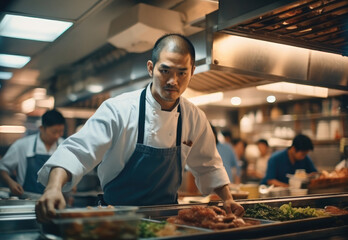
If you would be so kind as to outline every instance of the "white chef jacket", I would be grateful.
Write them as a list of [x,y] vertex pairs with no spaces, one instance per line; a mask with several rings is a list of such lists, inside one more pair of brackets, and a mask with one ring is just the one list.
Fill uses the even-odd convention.
[[[6,171],[10,174],[13,170],[17,170],[17,179],[16,179],[19,184],[23,186],[26,174],[27,166],[27,157],[33,157],[35,153],[37,154],[52,155],[57,148],[57,144],[52,145],[48,152],[43,142],[40,137],[40,133],[36,134],[30,135],[22,138],[14,142],[10,147],[4,156],[0,161],[0,169]],[[34,145],[37,138],[36,150],[34,154]],[[63,141],[63,138],[58,139],[58,145]]]
[[[63,186],[63,191],[68,191],[89,171],[98,165],[98,174],[102,187],[112,180],[120,173],[135,150],[137,139],[140,95],[142,90],[137,90],[108,99],[99,107],[95,113],[85,124],[81,130],[68,138],[61,144],[57,150],[40,170],[38,179],[43,185],[47,184],[50,171],[52,167],[59,166],[72,173],[72,180]],[[229,179],[216,148],[215,139],[209,123],[203,112],[187,100],[181,97],[180,101],[182,121],[181,158],[183,170],[186,164],[195,177],[197,186],[203,194],[210,194],[212,190],[229,183]],[[170,112],[161,110],[161,106],[152,96],[150,87],[147,87],[144,141],[144,145],[160,148],[168,148],[176,146],[176,133],[178,116],[177,107]],[[193,143],[191,147],[183,144],[184,141]]]

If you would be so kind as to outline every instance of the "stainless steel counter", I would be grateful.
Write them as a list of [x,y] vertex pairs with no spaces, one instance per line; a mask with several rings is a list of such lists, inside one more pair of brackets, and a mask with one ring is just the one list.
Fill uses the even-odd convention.
[[[153,238],[157,240],[162,239],[195,239],[199,240],[210,239],[260,239],[299,239],[325,239],[340,240],[347,239],[348,233],[348,215],[342,215],[338,216],[334,216],[279,222],[242,228],[237,228],[212,232],[204,232],[190,235],[160,238]],[[20,214],[2,214],[0,217],[0,235],[2,240],[20,240],[22,239],[29,240],[46,239],[40,233],[40,226],[36,221],[34,212]],[[237,200],[246,208],[250,207],[257,203],[265,203],[272,206],[279,206],[285,203],[291,202],[293,207],[300,207],[309,206],[317,208],[322,208],[327,205],[333,205],[342,208],[348,207],[348,193],[342,193],[340,194],[314,195],[309,195],[305,197],[289,197],[261,199]],[[177,215],[179,210],[199,205],[204,206],[208,204],[186,204],[184,205],[174,205],[156,206],[140,207],[139,212],[149,219],[166,219],[167,217]],[[221,206],[222,202],[216,202],[215,205]]]

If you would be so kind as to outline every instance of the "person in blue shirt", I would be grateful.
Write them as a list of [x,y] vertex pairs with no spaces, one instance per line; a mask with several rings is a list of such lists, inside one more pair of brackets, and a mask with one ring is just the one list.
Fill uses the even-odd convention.
[[266,174],[266,176],[262,179],[261,184],[265,184],[284,187],[288,187],[288,180],[287,174],[294,174],[297,169],[305,169],[306,173],[318,172],[312,161],[307,155],[309,151],[314,149],[313,144],[309,137],[305,135],[299,134],[293,140],[291,147],[274,153],[269,159]]
[[[231,183],[239,184],[240,182],[240,176],[241,172],[240,167],[237,160],[237,157],[231,145],[226,143],[222,143],[218,141],[216,128],[215,127],[211,125],[215,137],[217,149],[222,159],[223,163],[224,166],[226,170]],[[235,171],[232,170],[236,169],[235,170]]]

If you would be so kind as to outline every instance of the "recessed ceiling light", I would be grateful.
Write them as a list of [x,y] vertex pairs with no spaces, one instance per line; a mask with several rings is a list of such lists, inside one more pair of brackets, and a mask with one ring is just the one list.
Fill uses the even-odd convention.
[[0,79],[8,80],[8,79],[12,78],[13,74],[12,72],[4,72],[0,71]]
[[27,129],[23,126],[7,125],[1,125],[0,128],[0,133],[24,133],[26,130]]
[[14,68],[21,68],[27,64],[29,62],[31,58],[28,56],[11,55],[7,54],[0,54],[0,66]]
[[276,97],[272,95],[266,97],[268,98],[266,99],[268,103],[274,103],[276,101]]
[[240,97],[232,97],[231,100],[231,104],[236,106],[240,105],[242,101]]
[[74,24],[71,22],[62,21],[46,19],[6,14],[0,24],[0,36],[25,39],[41,41],[52,42],[57,38],[69,28]]
[[103,86],[99,85],[89,85],[88,87],[87,85],[87,90],[92,93],[98,93],[102,91],[103,90]]

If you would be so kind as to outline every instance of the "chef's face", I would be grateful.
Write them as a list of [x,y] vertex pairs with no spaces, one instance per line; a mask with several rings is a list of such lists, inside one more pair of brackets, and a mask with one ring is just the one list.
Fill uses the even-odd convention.
[[304,159],[307,155],[309,152],[308,150],[302,151],[303,150],[296,151],[295,149],[294,154],[294,156],[293,154],[295,160],[299,161]]
[[59,138],[63,136],[64,132],[64,124],[63,124],[52,125],[54,126],[45,127],[41,126],[40,128],[41,138],[44,143],[50,145],[54,144]]
[[171,110],[175,105],[177,100],[185,90],[187,87],[193,74],[194,68],[191,63],[191,57],[189,53],[180,53],[168,50],[168,48],[164,48],[159,55],[159,58],[154,67],[151,60],[147,61],[147,66],[149,74],[153,79],[151,91],[153,96],[156,100],[161,106],[163,110]]
[[262,143],[258,143],[257,145],[260,152],[261,157],[262,156],[265,156],[268,152],[268,146],[266,144]]

